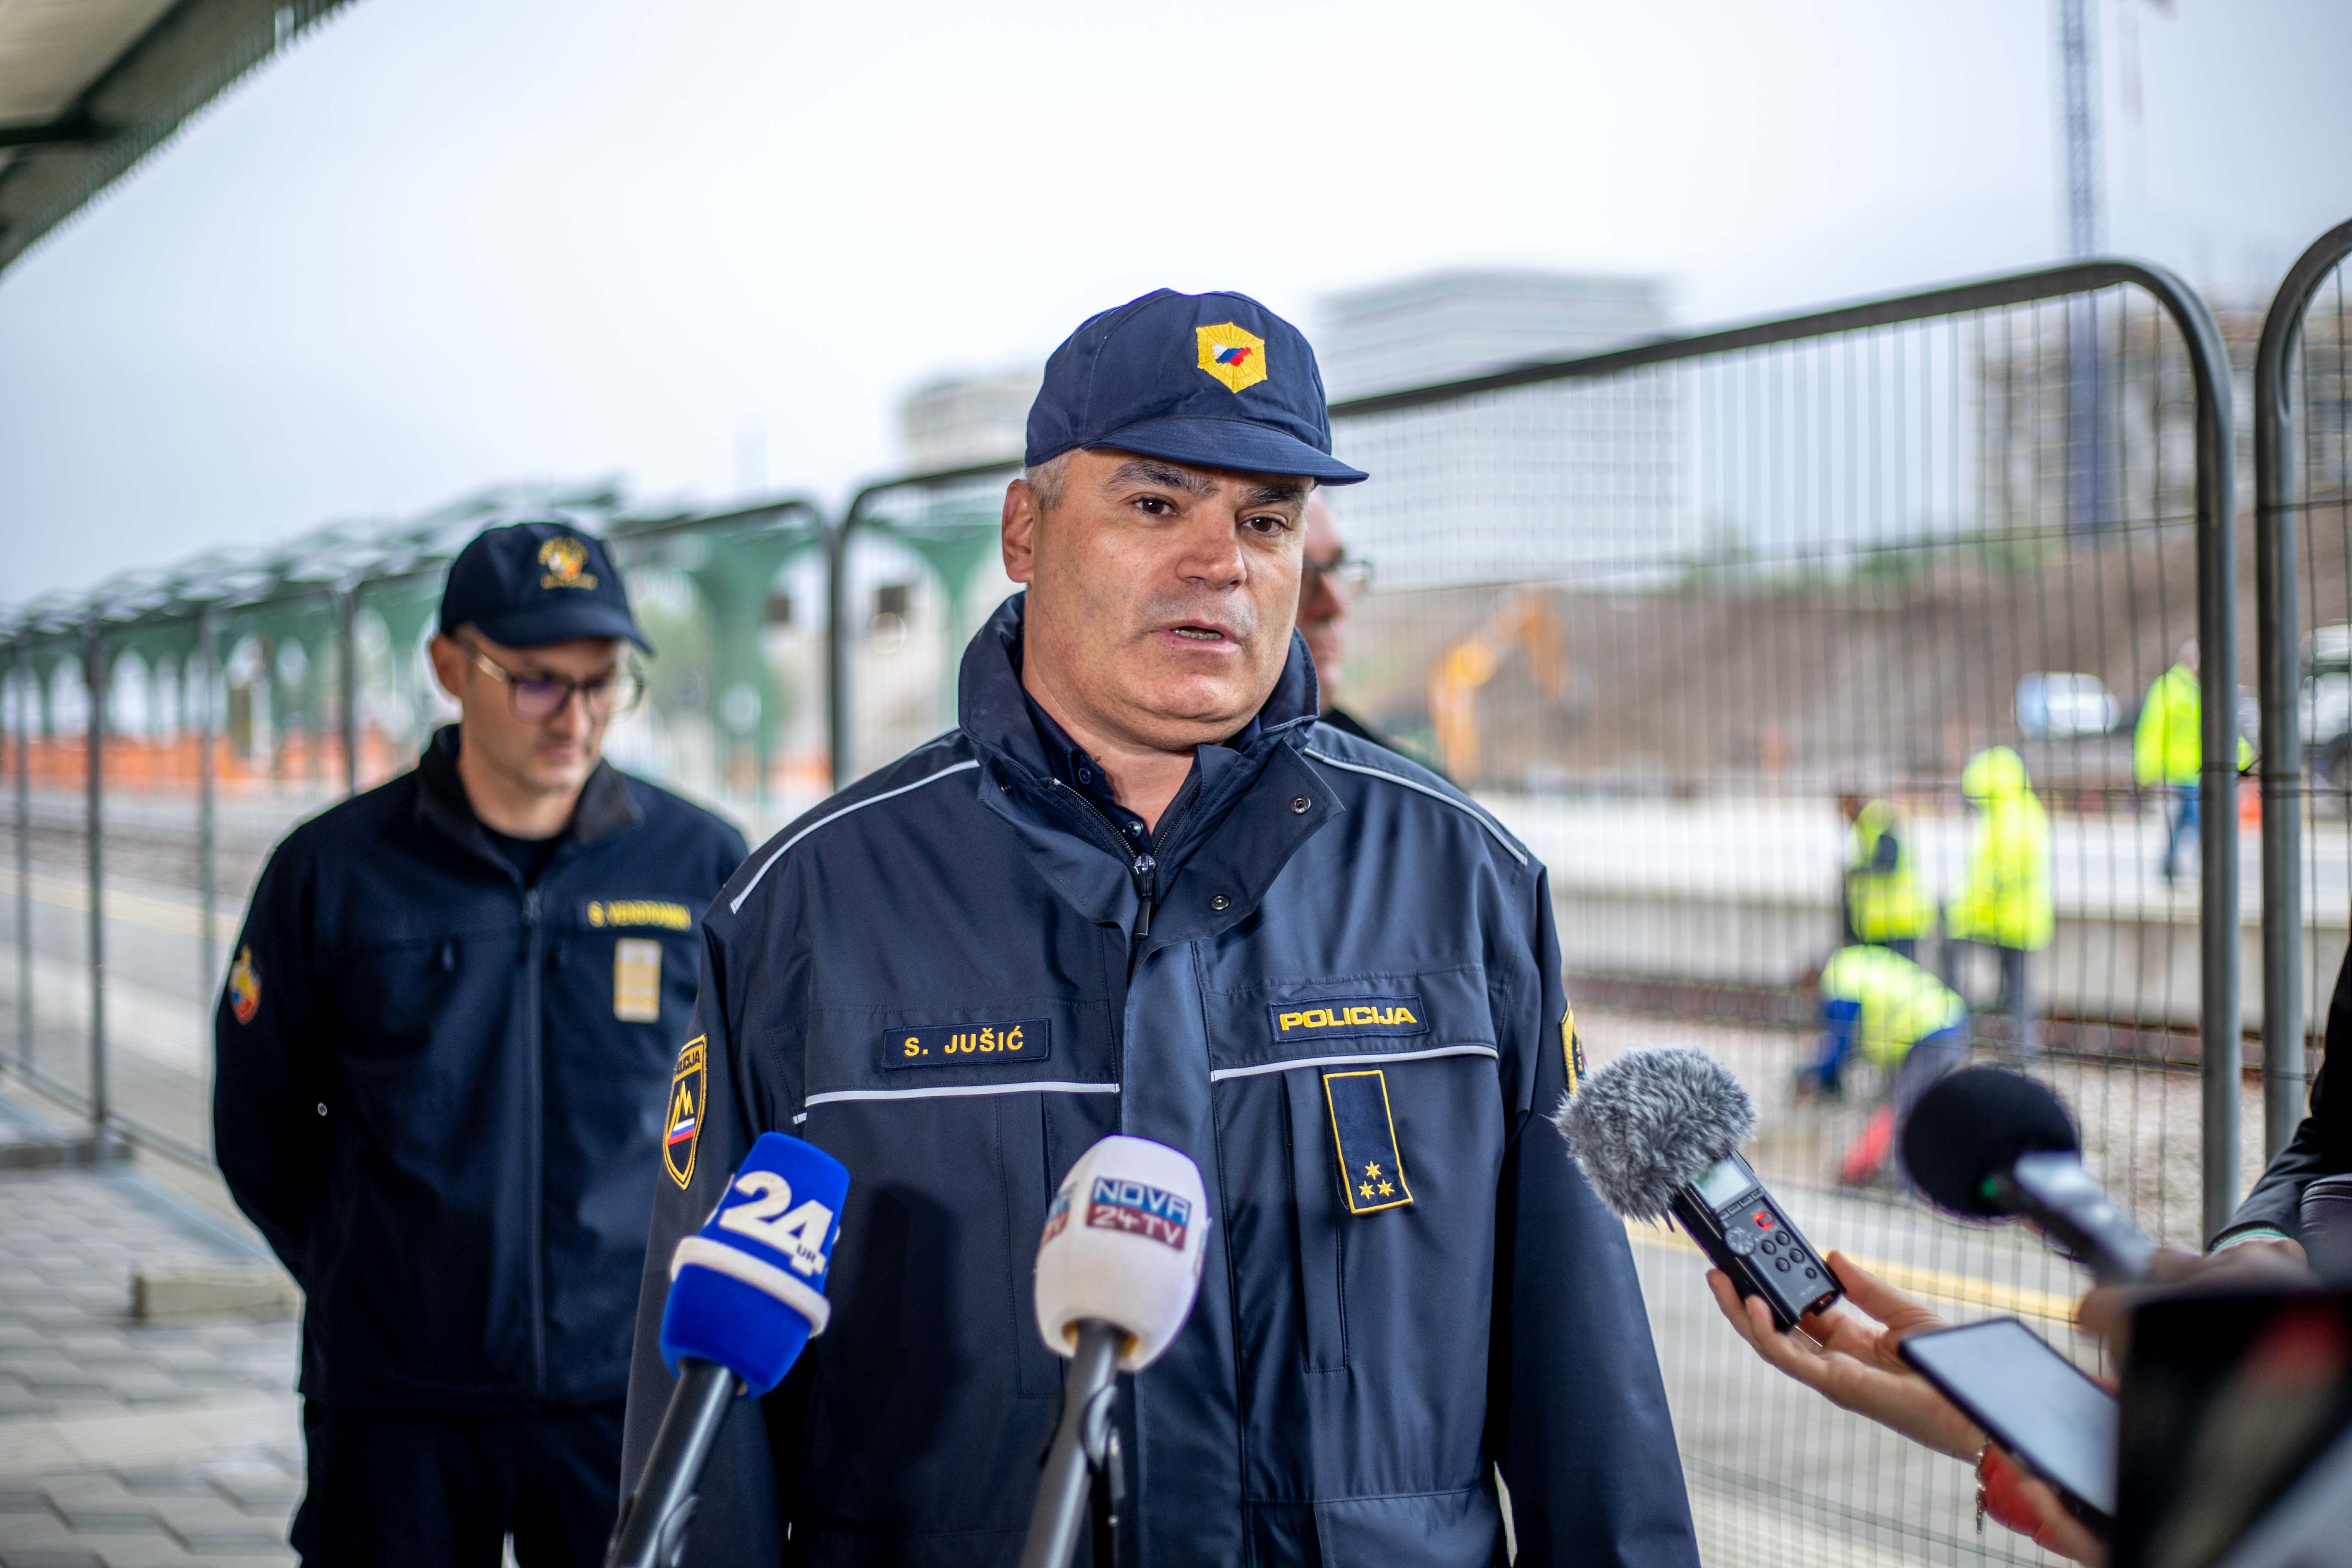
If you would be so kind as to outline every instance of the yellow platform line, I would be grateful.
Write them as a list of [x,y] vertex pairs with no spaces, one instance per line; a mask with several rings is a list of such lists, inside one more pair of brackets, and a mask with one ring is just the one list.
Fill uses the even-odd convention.
[[[2073,1325],[2075,1298],[1952,1272],[1849,1253],[1845,1256],[1873,1275],[1907,1295],[1931,1303],[2015,1315],[2063,1326]],[[1705,1256],[1681,1230],[1626,1221],[1628,1238],[1638,1245]]]
[[[194,905],[109,889],[104,897],[106,919],[188,936],[200,936],[203,927],[202,913]],[[89,908],[88,881],[36,873],[29,878],[29,894],[36,902],[85,913]],[[214,921],[215,934],[223,941],[233,940],[237,931],[236,916],[215,910]],[[0,869],[0,897],[14,897],[17,889],[17,875],[11,869]]]

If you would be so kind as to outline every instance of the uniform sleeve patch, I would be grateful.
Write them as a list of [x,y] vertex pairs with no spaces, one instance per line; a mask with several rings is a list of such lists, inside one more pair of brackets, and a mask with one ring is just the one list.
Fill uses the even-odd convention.
[[1048,1060],[1051,1054],[1050,1022],[1046,1017],[928,1025],[900,1025],[884,1028],[880,1038],[881,1067],[887,1070],[928,1068],[946,1068]]
[[682,1047],[669,1092],[664,1138],[664,1163],[671,1178],[682,1190],[690,1184],[707,1106],[707,1037],[696,1037]]
[[257,1013],[260,1000],[260,979],[250,945],[241,947],[229,973],[227,993],[232,1015],[239,1025],[249,1025]]
[[1429,1032],[1428,1014],[1419,994],[1397,995],[1357,995],[1267,1004],[1268,1016],[1275,1041],[1366,1037],[1396,1037],[1423,1035]]
[[1586,1061],[1580,1037],[1576,1031],[1572,1005],[1564,1015],[1560,1026],[1567,1091],[1571,1097],[1578,1091],[1586,1074]]
[[1350,1214],[1360,1215],[1411,1205],[1415,1201],[1405,1181],[1383,1069],[1329,1071],[1323,1078],[1343,1185]]

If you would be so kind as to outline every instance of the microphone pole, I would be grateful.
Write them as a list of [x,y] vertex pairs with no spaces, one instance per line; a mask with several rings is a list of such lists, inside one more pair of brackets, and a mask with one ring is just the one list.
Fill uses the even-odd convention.
[[1076,1347],[1066,1381],[1062,1415],[1049,1453],[1020,1561],[1020,1568],[1065,1568],[1073,1556],[1089,1499],[1091,1473],[1103,1468],[1108,1443],[1109,1413],[1115,1399],[1117,1363],[1123,1331],[1097,1318],[1078,1323]]
[[681,1360],[678,1384],[660,1426],[646,1468],[623,1505],[606,1568],[664,1568],[676,1562],[691,1519],[698,1478],[740,1382],[730,1368],[689,1356]]

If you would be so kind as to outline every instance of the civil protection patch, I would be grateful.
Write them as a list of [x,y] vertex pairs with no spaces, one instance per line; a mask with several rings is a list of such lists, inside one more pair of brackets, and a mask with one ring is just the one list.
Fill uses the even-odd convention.
[[1414,1203],[1403,1172],[1382,1068],[1326,1072],[1323,1078],[1343,1187],[1351,1214],[1363,1215]]
[[664,1163],[671,1178],[682,1190],[690,1184],[707,1105],[707,1037],[697,1037],[682,1047],[668,1098],[664,1136]]

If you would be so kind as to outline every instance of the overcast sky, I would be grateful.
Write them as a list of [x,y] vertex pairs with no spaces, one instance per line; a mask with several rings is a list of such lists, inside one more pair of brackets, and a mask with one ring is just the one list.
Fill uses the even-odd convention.
[[[228,97],[81,219],[0,277],[0,602],[226,543],[269,542],[333,519],[403,515],[494,480],[620,474],[636,495],[730,499],[761,445],[769,489],[807,488],[827,500],[898,463],[897,398],[933,374],[1038,360],[1085,315],[1158,286],[1246,290],[1309,327],[1328,292],[1439,266],[1497,264],[1661,274],[1685,324],[1783,310],[2056,258],[2050,0],[1923,5],[1869,0],[1302,4],[823,5],[760,0],[361,0]],[[2304,243],[2352,212],[2352,6],[2336,0],[2091,0],[2100,22],[2108,247],[2165,261],[2204,288],[2264,295]]]

